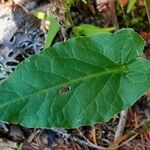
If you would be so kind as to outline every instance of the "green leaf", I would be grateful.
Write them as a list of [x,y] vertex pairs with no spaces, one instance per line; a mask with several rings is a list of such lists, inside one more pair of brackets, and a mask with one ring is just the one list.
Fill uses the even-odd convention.
[[60,28],[59,22],[52,16],[47,16],[48,20],[50,21],[50,25],[49,30],[47,36],[46,42],[44,48],[47,48],[51,46],[53,40]]
[[51,46],[52,42],[60,28],[60,26],[58,20],[55,18],[53,17],[55,16],[49,15],[48,16],[43,12],[38,11],[38,13],[37,11],[34,15],[39,19],[43,20],[47,19],[48,21],[49,19],[50,25],[47,36],[46,41],[44,47],[45,48],[47,48]]
[[23,143],[22,143],[20,144],[19,145],[19,146],[17,150],[22,150],[23,148]]
[[134,7],[136,2],[138,1],[136,0],[129,0],[129,3],[127,9],[127,13],[130,13],[133,8]]
[[150,25],[150,0],[144,0],[144,4],[145,6],[148,19]]
[[38,19],[44,20],[46,16],[47,15],[43,12],[39,11],[34,14]]
[[87,4],[87,0],[80,0],[84,3]]
[[134,104],[139,97],[149,90],[150,86],[150,62],[140,57],[142,53],[144,45],[144,41],[131,29],[123,29],[113,34],[109,33],[104,33],[97,35],[85,37],[74,38],[63,43],[59,43],[37,55],[25,60],[9,78],[0,85],[0,119],[9,122],[22,124],[23,126],[30,127],[75,127],[92,124],[99,122],[108,121],[113,115],[122,110],[125,109]]
[[102,33],[106,32],[110,32],[116,29],[114,27],[102,28],[92,25],[88,24],[82,24],[76,27],[75,28],[75,35],[93,35]]

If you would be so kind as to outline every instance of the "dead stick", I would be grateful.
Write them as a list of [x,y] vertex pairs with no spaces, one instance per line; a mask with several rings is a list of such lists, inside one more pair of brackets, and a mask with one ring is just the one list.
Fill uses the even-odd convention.
[[[86,139],[83,134],[82,136],[80,135],[84,140],[78,139],[80,138],[75,137],[70,134],[62,132],[61,131],[56,129],[51,129],[55,132],[56,132],[66,138],[78,143],[82,145],[86,145],[87,146],[93,148],[97,150],[106,150],[106,148],[101,146],[98,146],[92,143],[87,139]],[[78,130],[79,131],[81,132],[82,131]]]
[[116,132],[115,137],[114,141],[115,140],[120,137],[122,136],[125,126],[127,117],[128,110],[123,110],[122,112],[121,110],[120,117],[120,118],[118,126]]

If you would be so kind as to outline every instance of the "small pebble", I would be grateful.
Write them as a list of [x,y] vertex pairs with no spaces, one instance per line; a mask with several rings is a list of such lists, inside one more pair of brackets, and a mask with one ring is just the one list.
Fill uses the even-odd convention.
[[96,20],[95,23],[97,26],[101,25],[101,21],[100,20]]
[[16,125],[11,125],[10,127],[10,131],[9,135],[11,136],[14,141],[23,141],[21,140],[25,139],[22,129],[18,126]]
[[91,22],[94,21],[94,17],[92,16],[90,17],[89,18]]
[[86,23],[90,23],[90,18],[86,18],[85,21]]
[[81,15],[78,16],[79,22],[83,21],[83,16]]
[[28,3],[24,6],[29,10],[33,10],[36,6],[36,2],[32,1]]
[[75,12],[71,12],[71,16],[73,20],[76,16],[76,13]]
[[76,18],[73,20],[74,24],[74,25],[78,25],[79,23],[79,22],[78,18]]
[[44,144],[49,145],[47,144],[53,145],[57,144],[58,138],[59,137],[57,133],[49,129],[50,130],[43,130],[42,135],[41,133],[40,137]]

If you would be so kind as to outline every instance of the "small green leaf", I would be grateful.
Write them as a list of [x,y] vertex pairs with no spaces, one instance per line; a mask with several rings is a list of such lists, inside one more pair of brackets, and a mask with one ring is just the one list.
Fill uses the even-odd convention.
[[145,6],[148,19],[150,25],[150,0],[144,0],[144,4]]
[[84,3],[87,4],[87,0],[80,0]]
[[106,32],[110,32],[116,29],[113,27],[103,28],[97,27],[93,25],[87,24],[82,24],[76,27],[75,28],[75,35],[93,35],[102,33]]
[[17,150],[22,150],[23,148],[23,143],[21,143],[18,148]]
[[50,21],[50,25],[49,30],[47,36],[46,42],[44,48],[47,48],[51,46],[53,40],[60,28],[59,22],[52,16],[47,16],[48,20]]
[[37,11],[34,15],[39,19],[44,20],[45,19],[45,15],[47,15],[43,12],[38,11],[38,13]]
[[133,8],[134,7],[136,2],[138,1],[136,0],[129,0],[129,3],[127,9],[127,13],[130,13]]
[[123,29],[113,34],[109,33],[103,33],[99,35],[84,37],[74,38],[63,43],[59,43],[50,48],[47,49],[41,53],[27,59],[12,73],[8,79],[1,84],[0,89],[0,119],[9,122],[22,124],[27,127],[73,127],[92,124],[99,122],[108,121],[113,115],[122,110],[127,108],[135,103],[138,98],[150,89],[150,62],[140,57],[142,53],[144,45],[144,41],[131,29]]
[[45,43],[44,48],[47,48],[51,46],[53,40],[60,28],[60,26],[58,20],[56,19],[51,15],[47,16],[44,12],[37,11],[39,12],[37,12],[34,14],[38,19],[45,20],[45,19],[49,20],[50,24],[49,30],[48,31],[47,38]]

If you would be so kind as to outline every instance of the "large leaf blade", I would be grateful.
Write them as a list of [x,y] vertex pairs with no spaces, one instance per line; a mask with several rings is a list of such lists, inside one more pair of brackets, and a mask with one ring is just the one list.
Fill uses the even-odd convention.
[[[142,39],[131,29],[124,29],[114,34],[104,34],[88,37],[75,38],[63,43],[57,44],[51,48],[47,49],[43,52],[28,59],[22,64],[18,68],[0,87],[0,118],[8,122],[19,123],[25,126],[32,127],[75,127],[87,124],[92,124],[99,121],[106,121],[112,117],[116,113],[130,106],[145,92],[149,89],[150,78],[148,77],[150,72],[149,62],[139,57],[142,52],[144,43]],[[140,85],[143,89],[138,89]]]

